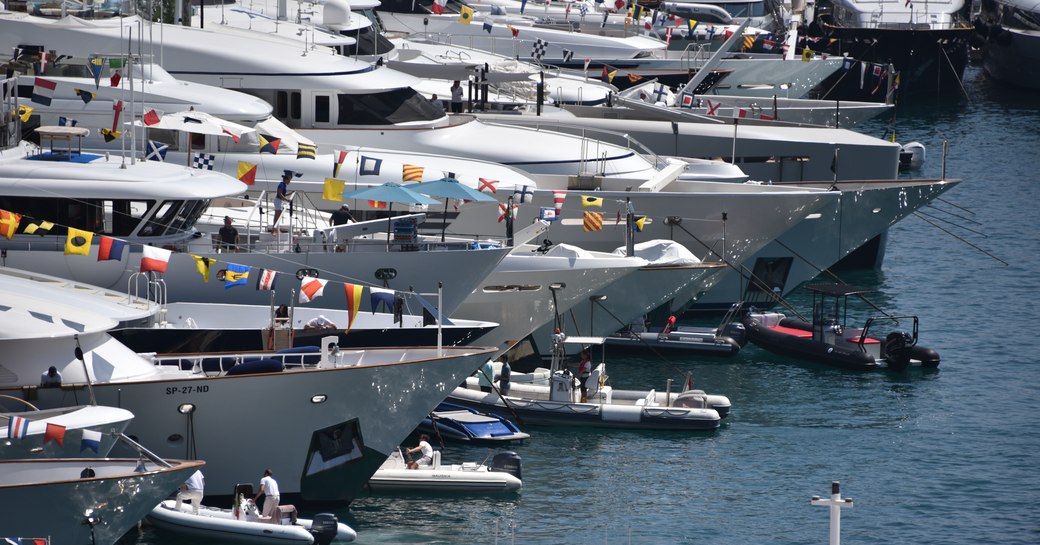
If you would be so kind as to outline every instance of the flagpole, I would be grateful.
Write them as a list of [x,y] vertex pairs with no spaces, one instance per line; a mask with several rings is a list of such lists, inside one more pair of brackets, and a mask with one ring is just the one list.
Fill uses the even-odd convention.
[[443,305],[442,301],[443,295],[443,282],[438,282],[438,296],[437,319],[437,337],[438,357],[443,356],[442,337],[442,311]]

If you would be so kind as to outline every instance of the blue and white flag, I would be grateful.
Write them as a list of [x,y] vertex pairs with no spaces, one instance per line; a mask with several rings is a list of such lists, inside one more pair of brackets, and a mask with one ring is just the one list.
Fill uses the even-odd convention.
[[223,277],[225,290],[237,286],[243,286],[247,285],[250,268],[249,266],[231,263],[229,263]]
[[580,15],[581,17],[585,17],[588,11],[586,4],[582,3],[579,8]]
[[489,18],[484,18],[482,26],[483,30],[490,34],[491,33],[493,28],[493,24]]
[[89,448],[96,453],[99,453],[100,445],[100,441],[102,436],[101,432],[85,429],[82,432],[81,448],[80,453]]
[[374,287],[370,287],[370,304],[373,315],[376,311],[379,303],[384,303],[386,311],[392,311],[393,309],[395,294],[394,290]]
[[215,163],[215,155],[202,152],[199,152],[194,154],[192,162],[192,166],[198,169],[213,170]]
[[539,211],[539,219],[546,221],[555,221],[557,218],[556,210],[552,207],[542,207]]
[[164,162],[165,156],[170,146],[156,141],[148,140],[146,147],[146,160]]
[[378,175],[381,167],[382,159],[374,158],[361,155],[359,173],[361,175]]
[[529,186],[525,185],[519,190],[515,191],[513,196],[515,204],[521,204],[528,203],[532,202],[534,197],[533,193],[529,188]]

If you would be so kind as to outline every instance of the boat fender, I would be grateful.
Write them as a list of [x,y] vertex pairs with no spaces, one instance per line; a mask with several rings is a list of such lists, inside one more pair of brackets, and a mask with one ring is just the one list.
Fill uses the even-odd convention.
[[904,370],[910,365],[911,353],[914,344],[913,338],[909,333],[902,331],[893,331],[887,335],[884,346],[885,360],[891,369],[898,370]]
[[492,460],[489,471],[502,472],[510,474],[522,481],[522,463],[521,458],[516,452],[510,451],[495,454]]
[[313,517],[309,533],[313,536],[315,545],[328,545],[336,538],[338,529],[338,521],[336,515],[329,513],[319,513]]
[[928,348],[915,345],[911,350],[911,358],[920,361],[923,368],[938,368],[940,361],[940,357],[937,351],[931,348]]

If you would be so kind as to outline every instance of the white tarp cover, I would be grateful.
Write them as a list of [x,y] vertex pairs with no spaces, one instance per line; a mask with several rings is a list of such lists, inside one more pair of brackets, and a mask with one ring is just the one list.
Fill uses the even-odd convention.
[[[684,246],[673,241],[658,239],[634,244],[635,255],[648,261],[650,266],[685,265],[694,265],[702,262]],[[614,250],[613,254],[626,255],[626,248],[622,246]]]
[[546,253],[546,255],[557,257],[578,258],[589,258],[593,257],[591,253],[579,247],[561,243],[550,248]]

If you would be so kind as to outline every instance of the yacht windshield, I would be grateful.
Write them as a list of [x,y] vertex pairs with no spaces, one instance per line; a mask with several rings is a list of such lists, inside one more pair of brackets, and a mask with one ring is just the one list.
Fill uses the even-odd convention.
[[401,88],[380,93],[356,95],[350,94],[339,94],[337,98],[338,102],[338,113],[337,124],[342,125],[386,125],[422,121],[432,121],[442,118],[445,114],[411,88]]
[[344,56],[365,55],[381,55],[391,51],[395,48],[394,44],[384,37],[371,26],[362,29],[341,31],[340,34],[346,36],[356,39],[356,44],[348,46],[340,46],[341,52]]

